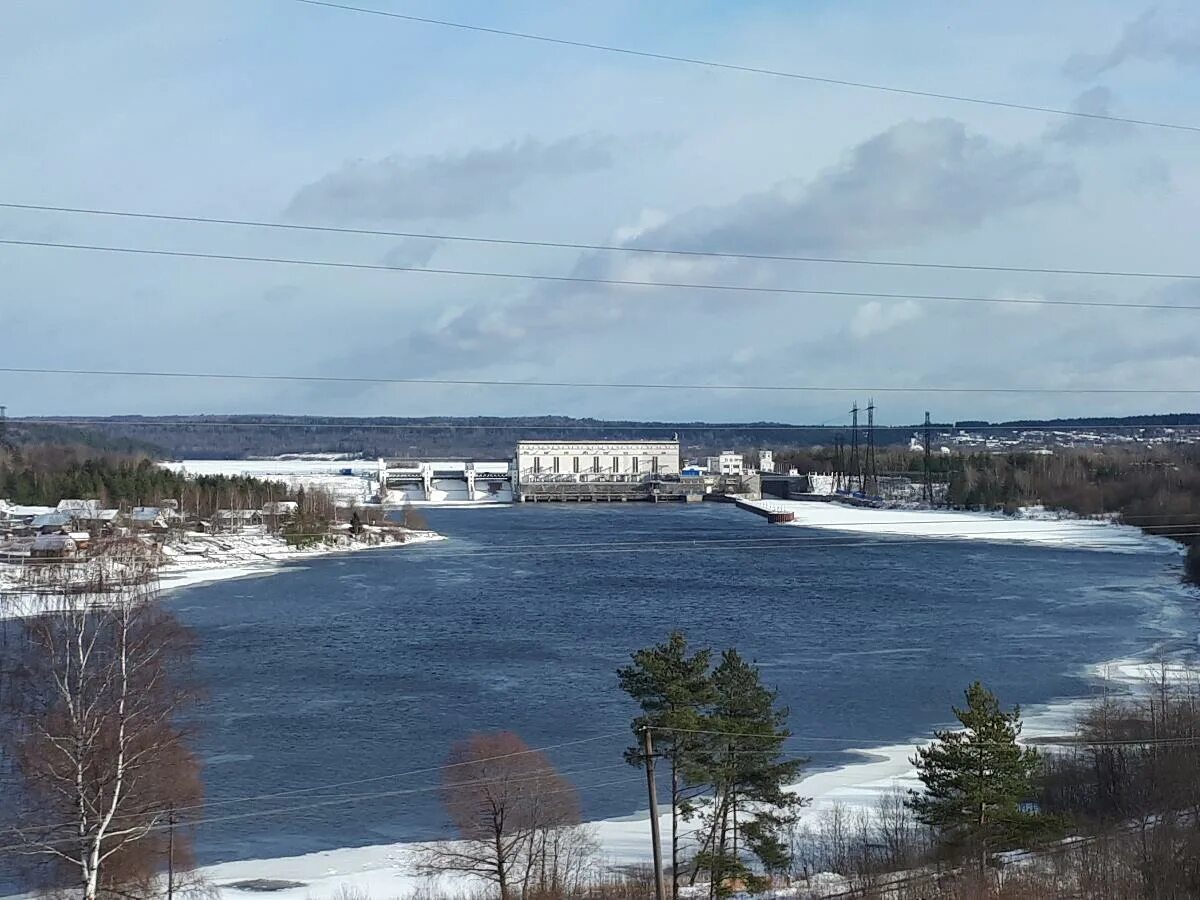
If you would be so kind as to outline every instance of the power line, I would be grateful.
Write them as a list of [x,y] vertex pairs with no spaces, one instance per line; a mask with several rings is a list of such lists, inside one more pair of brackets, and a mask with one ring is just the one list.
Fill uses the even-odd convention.
[[[216,807],[249,802],[260,802],[336,789],[338,785],[319,785],[290,791],[230,798],[220,798],[183,806],[174,806],[172,811],[178,814]],[[336,799],[347,801],[372,799],[437,791],[447,786],[458,788],[489,783],[494,779],[483,778],[464,781],[456,781],[437,785],[381,791],[375,791],[332,798],[322,796],[317,799]],[[524,772],[505,779],[506,784],[536,782],[549,776],[568,776],[605,771],[628,766],[627,762],[601,766],[593,766],[561,772],[552,767]],[[468,760],[463,762],[437,767],[445,770],[467,766],[471,766],[540,751],[532,749],[511,754]],[[65,821],[60,823],[22,826],[21,830],[42,832],[78,826],[78,822]],[[113,820],[121,820],[143,817],[145,812],[140,811],[115,815]],[[382,776],[389,778],[398,776]]]
[[[552,424],[541,422],[530,424],[503,423],[425,422],[403,423],[358,422],[348,423],[324,421],[298,422],[228,421],[182,417],[141,417],[134,419],[115,419],[48,417],[8,418],[8,424],[34,427],[57,426],[113,428],[136,427],[220,427],[376,430],[414,429],[425,430],[487,430],[539,432],[580,431],[617,433],[630,431],[676,433],[716,431],[845,431],[846,425],[805,425],[772,423],[670,423],[606,422],[599,424]],[[1104,431],[1200,430],[1199,422],[1191,424],[1170,423],[1147,425],[1117,424],[1110,425],[1092,424],[1043,426],[1002,424],[958,426],[940,425],[939,438],[951,432],[1014,432],[1048,434],[1094,433]],[[921,426],[913,424],[877,425],[880,430],[916,432]]]
[[[1075,738],[1056,741],[1048,737],[1033,736],[1025,739],[1021,743],[1043,746],[1070,747],[1145,746],[1173,745],[1186,746],[1200,744],[1200,737],[1190,737],[1096,740]],[[778,734],[696,729],[675,728],[664,726],[648,726],[652,731],[710,736],[761,739],[780,739]],[[873,744],[877,746],[882,743],[859,737],[853,738],[801,736],[788,734],[783,736],[783,740],[827,741],[841,743],[859,741]],[[970,746],[1011,746],[1011,742],[997,741],[971,741]],[[957,734],[965,734],[963,729],[948,729]]]
[[525,40],[706,67],[878,92],[1041,113],[1190,132],[1200,132],[1200,126],[1141,119],[962,95],[906,88],[888,85],[742,65],[555,37],[406,14],[321,0],[295,0],[308,5]]
[[[427,792],[439,788],[420,788],[384,792],[356,797],[329,799],[295,806],[202,818],[185,823],[190,827],[286,814],[333,806],[361,803],[364,799],[391,797]],[[630,783],[629,777],[597,783],[582,785],[541,793],[541,797]],[[70,837],[48,841],[38,841],[35,845],[45,847],[63,844],[78,843],[80,839],[78,834]],[[0,847],[0,852],[24,851],[30,852],[30,844],[13,844]],[[146,833],[161,831],[174,826],[168,823],[149,826]],[[633,777],[635,781],[641,781],[641,774]]]
[[0,373],[136,378],[159,378],[353,384],[412,385],[494,387],[536,387],[540,388],[680,390],[692,392],[703,390],[723,391],[852,393],[857,392],[979,394],[1159,394],[1200,395],[1200,388],[1139,388],[965,387],[935,386],[875,387],[820,385],[666,383],[662,382],[618,382],[380,377],[370,376],[340,376],[138,370],[124,370],[2,366]]
[[824,297],[1040,306],[1154,310],[1200,311],[1200,306],[1077,299],[1073,300],[1048,300],[1040,298],[1021,298],[830,290],[722,284],[615,279],[583,276],[537,274],[360,263],[285,257],[227,254],[47,241],[0,239],[0,245],[113,253],[177,258],[262,263],[367,271],[403,272],[450,276],[609,286],[662,288],[771,295]]
[[50,205],[0,202],[0,208],[56,212],[160,221],[183,222],[365,236],[375,236],[495,245],[605,252],[621,252],[708,258],[782,262],[793,262],[919,269],[1109,277],[1184,280],[1200,280],[1200,273],[1176,273],[1124,270],[1107,270],[945,263],[757,253],[743,253],[719,250],[689,249],[457,235],[428,232],[413,232],[239,219]]

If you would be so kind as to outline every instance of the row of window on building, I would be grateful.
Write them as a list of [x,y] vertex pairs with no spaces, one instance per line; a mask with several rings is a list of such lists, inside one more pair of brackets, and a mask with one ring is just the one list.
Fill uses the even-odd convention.
[[[572,464],[572,472],[576,474],[587,472],[598,474],[607,471],[614,473],[620,473],[621,456],[611,456],[611,468],[606,468],[601,456],[593,456],[589,462],[578,456],[573,456],[571,460]],[[532,458],[532,470],[536,475],[546,471],[556,474],[561,472],[561,457],[557,456],[551,458],[549,469],[543,469],[541,456]],[[638,474],[642,471],[642,462],[637,456],[628,457],[630,464],[629,473]],[[659,474],[659,458],[655,456],[649,459],[647,471],[652,474]]]

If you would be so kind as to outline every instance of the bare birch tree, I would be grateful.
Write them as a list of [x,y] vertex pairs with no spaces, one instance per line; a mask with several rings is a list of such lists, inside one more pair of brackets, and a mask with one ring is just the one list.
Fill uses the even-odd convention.
[[192,643],[190,635],[158,604],[155,562],[138,541],[114,541],[84,563],[59,569],[57,593],[46,594],[42,614],[24,619],[20,658],[10,671],[13,682],[2,740],[15,762],[20,804],[12,831],[24,854],[50,863],[53,887],[76,884],[86,900],[111,891],[128,897],[135,886],[145,887],[166,864],[166,843],[181,861],[187,857],[185,833],[174,828],[196,814],[200,797],[198,767],[174,718],[196,698],[187,672]]

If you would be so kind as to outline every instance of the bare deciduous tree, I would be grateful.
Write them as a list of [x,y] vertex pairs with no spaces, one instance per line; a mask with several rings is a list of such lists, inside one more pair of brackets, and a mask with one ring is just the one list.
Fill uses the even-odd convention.
[[580,806],[576,790],[557,772],[543,753],[530,749],[514,732],[475,734],[455,744],[448,755],[441,790],[442,801],[457,832],[458,840],[434,845],[423,851],[417,867],[424,875],[456,874],[474,876],[495,884],[503,900],[519,897],[566,897],[589,872],[597,847],[589,831],[580,824]]
[[26,854],[50,863],[51,886],[79,885],[85,900],[94,900],[103,891],[135,896],[149,891],[158,871],[166,866],[168,847],[181,869],[190,856],[183,824],[196,813],[201,793],[197,764],[174,717],[196,698],[188,673],[192,642],[190,634],[158,603],[154,561],[139,541],[115,541],[99,549],[86,564],[60,567],[57,591],[46,593],[41,614],[24,619],[21,651],[10,671],[12,683],[0,740],[15,762],[17,791],[7,792],[17,808],[13,833]]

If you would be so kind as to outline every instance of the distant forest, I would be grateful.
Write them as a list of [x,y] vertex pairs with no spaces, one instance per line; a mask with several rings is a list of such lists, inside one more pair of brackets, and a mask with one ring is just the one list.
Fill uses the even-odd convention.
[[[848,426],[826,427],[768,422],[721,424],[699,422],[619,421],[562,417],[365,418],[242,415],[236,416],[120,417],[71,419],[69,425],[57,424],[54,419],[28,419],[8,423],[8,440],[17,443],[56,443],[82,445],[113,452],[143,452],[168,458],[242,458],[294,453],[332,452],[367,456],[411,457],[443,455],[508,458],[519,439],[663,439],[678,434],[685,457],[700,457],[726,449],[746,450],[760,446],[780,449],[832,444],[839,432],[849,432]],[[1200,426],[1200,414],[1172,414],[1121,418],[1033,420],[992,424],[980,421],[933,424],[939,432],[955,428],[1046,429],[1087,426],[1096,428]],[[921,425],[877,427],[874,434],[878,446],[906,445]]]
[[192,479],[157,465],[148,457],[97,453],[89,447],[46,445],[30,445],[11,449],[0,448],[0,498],[22,505],[54,506],[62,499],[98,499],[106,507],[156,506],[169,499],[200,516],[211,516],[217,508],[257,508],[272,500],[295,499],[296,493],[285,484],[238,476],[204,476]]

